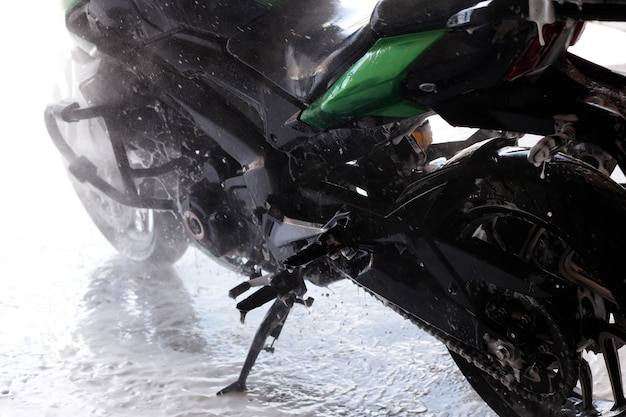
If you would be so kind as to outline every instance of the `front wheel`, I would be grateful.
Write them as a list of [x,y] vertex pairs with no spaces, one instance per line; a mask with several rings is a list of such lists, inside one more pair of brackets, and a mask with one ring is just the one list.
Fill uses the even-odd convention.
[[[145,107],[126,112],[108,120],[101,118],[84,120],[74,124],[66,124],[65,136],[76,153],[85,156],[96,165],[99,176],[118,190],[123,190],[129,187],[136,189],[138,194],[158,198],[170,198],[178,180],[174,172],[158,178],[148,178],[140,180],[130,180],[123,178],[120,169],[124,166],[135,168],[147,168],[154,164],[158,165],[167,160],[167,152],[173,141],[172,137],[162,135],[160,131],[167,131],[158,109]],[[87,183],[81,183],[72,177],[73,186],[81,202],[92,220],[104,236],[119,253],[132,260],[140,261],[161,262],[171,264],[182,256],[189,244],[180,214],[170,211],[165,211],[127,206],[117,202]],[[115,153],[115,146],[122,149]]]
[[89,185],[74,182],[74,188],[87,213],[103,235],[120,254],[132,260],[169,264],[176,262],[185,252],[189,244],[180,216],[175,212],[136,208],[123,205],[114,201]]
[[[166,111],[155,103],[154,105],[125,110],[106,117],[96,117],[59,125],[63,137],[76,155],[86,158],[95,165],[99,177],[119,191],[129,190],[147,198],[171,199],[175,197],[178,178],[176,172],[168,172],[157,177],[131,179],[122,177],[122,170],[139,169],[162,165],[178,155],[177,142],[168,125]],[[98,229],[120,254],[132,260],[172,264],[183,255],[189,244],[180,214],[175,212],[127,206],[117,202],[87,183],[81,183],[70,173],[70,178],[79,199]],[[104,100],[104,90],[115,90],[108,80],[115,77],[122,78],[118,70],[109,68],[88,58],[83,58],[87,63],[72,61],[75,71],[68,71],[69,75],[82,71],[87,71],[85,84],[95,90],[90,98],[86,98],[73,79],[68,80],[69,86],[77,90],[67,93],[82,106],[87,107],[102,104],[99,100]],[[99,89],[93,87],[100,82]]]

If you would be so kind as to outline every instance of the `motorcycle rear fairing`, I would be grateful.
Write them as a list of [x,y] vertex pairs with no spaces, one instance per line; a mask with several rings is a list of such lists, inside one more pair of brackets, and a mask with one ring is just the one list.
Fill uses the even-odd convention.
[[487,127],[512,131],[522,131],[543,135],[554,133],[555,122],[569,118],[574,122],[578,140],[598,145],[617,159],[622,169],[626,168],[625,140],[626,126],[626,77],[591,63],[574,55],[568,54],[533,81],[525,79],[499,85],[491,88],[472,91],[455,98],[437,103],[429,103],[435,110],[452,124]]

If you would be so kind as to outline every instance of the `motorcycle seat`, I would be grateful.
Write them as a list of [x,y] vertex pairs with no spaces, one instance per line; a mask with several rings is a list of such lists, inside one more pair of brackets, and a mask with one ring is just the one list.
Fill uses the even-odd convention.
[[380,37],[407,34],[445,28],[448,20],[454,14],[475,4],[475,0],[380,0],[374,8],[371,18],[370,25],[375,34]]

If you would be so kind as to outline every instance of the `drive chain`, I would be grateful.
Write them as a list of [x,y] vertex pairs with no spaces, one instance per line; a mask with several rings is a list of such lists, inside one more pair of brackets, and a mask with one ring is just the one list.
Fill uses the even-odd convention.
[[[551,403],[554,404],[560,404],[567,398],[576,381],[575,377],[572,379],[571,384],[563,384],[559,387],[561,391],[557,391],[550,393],[537,393],[530,390],[517,381],[513,375],[505,371],[498,361],[486,354],[464,344],[451,337],[433,326],[426,323],[391,303],[385,303],[386,306],[392,309],[397,313],[409,320],[419,328],[445,345],[447,349],[461,357],[507,389],[526,400],[541,404]],[[550,325],[557,331],[559,337],[564,337],[555,321],[542,307],[534,305],[544,313],[544,318],[550,321]],[[360,285],[358,285],[376,298],[376,295],[366,288]],[[570,352],[566,352],[565,357],[571,357]]]

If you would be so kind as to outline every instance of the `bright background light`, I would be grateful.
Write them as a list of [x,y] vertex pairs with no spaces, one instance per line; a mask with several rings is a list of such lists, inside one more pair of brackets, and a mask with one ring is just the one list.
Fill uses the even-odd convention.
[[0,26],[0,53],[2,57],[0,67],[0,188],[1,196],[0,213],[0,253],[9,260],[19,249],[15,239],[24,239],[28,242],[51,241],[67,233],[57,226],[63,216],[77,206],[77,199],[73,196],[58,154],[48,136],[44,125],[43,114],[46,105],[51,101],[56,81],[60,79],[62,56],[70,49],[69,36],[65,33],[64,14],[60,0],[38,0],[33,2],[11,1],[3,5],[3,22]]

